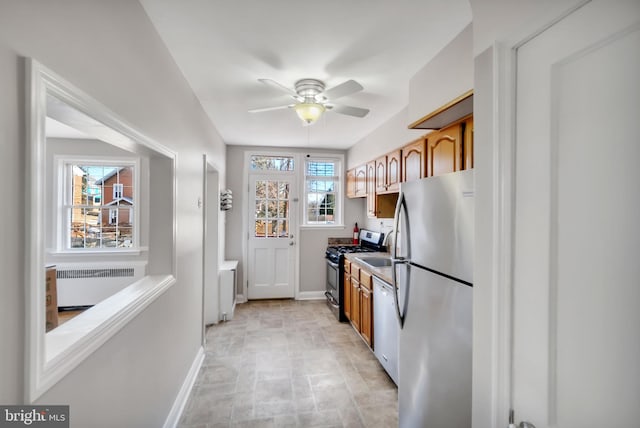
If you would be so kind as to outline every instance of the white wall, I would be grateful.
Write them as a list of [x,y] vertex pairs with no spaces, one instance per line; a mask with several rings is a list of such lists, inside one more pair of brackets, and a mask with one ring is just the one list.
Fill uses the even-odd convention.
[[473,20],[473,46],[474,56],[479,55],[497,41],[502,42],[516,43],[538,31],[564,13],[579,4],[586,2],[582,0],[539,0],[535,1],[525,0],[469,0],[471,5]]
[[473,25],[471,23],[446,46],[427,64],[410,79],[409,88],[408,124],[416,121],[473,88]]
[[0,403],[22,403],[23,397],[25,323],[24,280],[24,208],[26,187],[24,182],[25,136],[24,57],[32,57],[96,99],[144,134],[176,152],[177,200],[177,283],[39,399],[39,403],[70,404],[73,426],[162,426],[200,345],[201,340],[202,274],[202,214],[196,203],[202,192],[202,154],[206,152],[225,181],[225,147],[139,4],[131,1],[88,2],[83,0],[64,0],[53,2],[27,1],[0,3],[0,156],[0,167],[4,181],[15,184],[2,187],[2,197],[11,203],[0,214],[2,229],[0,269],[2,273],[3,296],[0,300]]
[[415,140],[430,131],[420,130],[408,129],[409,121],[407,108],[405,108],[382,124],[371,133],[355,144],[348,150],[347,169],[363,164]]

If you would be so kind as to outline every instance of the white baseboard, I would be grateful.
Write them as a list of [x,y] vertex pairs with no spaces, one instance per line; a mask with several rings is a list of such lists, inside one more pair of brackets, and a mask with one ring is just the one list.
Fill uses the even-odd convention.
[[325,291],[307,291],[303,292],[299,292],[296,298],[296,300],[324,300],[326,299],[325,295]]
[[179,422],[188,399],[204,359],[205,355],[203,347],[200,347],[197,353],[190,369],[186,377],[178,394],[163,426],[163,428],[175,428]]
[[[325,295],[325,291],[308,291],[304,292],[299,292],[295,299],[296,300],[322,300],[326,299]],[[248,301],[244,295],[237,294],[237,298],[236,303],[245,303]]]

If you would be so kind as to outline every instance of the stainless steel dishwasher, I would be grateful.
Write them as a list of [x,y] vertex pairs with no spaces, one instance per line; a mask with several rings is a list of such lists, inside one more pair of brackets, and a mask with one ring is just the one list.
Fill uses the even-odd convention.
[[374,290],[373,304],[374,308],[374,353],[391,378],[397,385],[398,381],[398,334],[399,328],[396,316],[392,285],[374,276],[373,278]]

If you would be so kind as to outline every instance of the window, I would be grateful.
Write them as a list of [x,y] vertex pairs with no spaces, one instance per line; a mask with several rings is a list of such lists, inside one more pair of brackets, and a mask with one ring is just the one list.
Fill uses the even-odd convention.
[[124,185],[121,183],[117,183],[113,184],[113,199],[120,199],[123,197],[123,193]]
[[304,223],[307,225],[336,225],[342,222],[339,203],[341,200],[340,188],[341,178],[341,165],[339,161],[335,159],[315,159],[311,158],[306,161],[305,166],[305,198]]
[[292,156],[276,156],[252,155],[250,161],[250,169],[254,171],[294,171],[294,160]]
[[94,162],[74,162],[68,161],[63,163],[66,172],[63,208],[65,212],[62,228],[65,249],[113,249],[132,248],[134,241],[134,220],[136,180],[134,164],[123,162],[118,164]]

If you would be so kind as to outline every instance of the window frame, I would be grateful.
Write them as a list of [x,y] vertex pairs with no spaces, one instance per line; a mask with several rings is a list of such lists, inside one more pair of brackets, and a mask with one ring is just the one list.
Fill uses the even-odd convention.
[[[301,180],[303,188],[302,197],[302,220],[299,225],[304,228],[331,228],[344,227],[344,218],[343,214],[344,210],[344,187],[343,182],[344,174],[343,167],[344,161],[342,157],[329,155],[307,155],[303,163],[303,167],[301,173]],[[309,162],[330,162],[334,163],[334,171],[336,175],[331,176],[335,184],[334,191],[332,192],[335,196],[334,219],[334,223],[320,223],[310,222],[308,216],[309,211],[308,206],[308,197],[310,193],[319,193],[317,192],[309,192],[308,185],[309,178],[324,179],[330,178],[327,176],[311,176],[307,175],[307,167]]]
[[[176,167],[177,153],[143,134],[129,125],[106,107],[32,58],[26,58],[25,64],[27,109],[26,124],[25,212],[24,279],[25,290],[24,403],[33,403],[54,385],[66,376],[175,284],[177,268],[176,240],[177,186]],[[47,217],[47,211],[52,205],[45,202],[46,180],[57,177],[56,171],[47,168],[45,123],[50,99],[55,100],[56,106],[64,105],[65,111],[79,120],[73,122],[87,133],[111,145],[151,159],[150,174],[159,178],[163,185],[162,192],[166,193],[166,185],[171,188],[170,194],[159,203],[164,215],[151,217],[148,225],[162,229],[161,243],[148,247],[149,262],[156,264],[143,278],[51,331],[45,333],[45,276],[47,229],[51,217]],[[160,186],[150,189],[150,199],[160,200]]]
[[[145,249],[140,246],[140,171],[141,165],[138,157],[85,156],[57,155],[54,158],[54,163],[57,173],[57,179],[56,194],[54,198],[54,212],[57,217],[55,221],[55,254],[94,254],[98,253],[123,254],[131,253],[138,254]],[[124,167],[129,166],[133,167],[133,198],[132,243],[131,247],[72,248],[70,244],[69,230],[71,221],[67,213],[68,206],[73,204],[68,202],[72,200],[71,189],[73,176],[70,170],[71,166],[80,164],[102,166]],[[109,225],[111,218],[111,207],[102,204],[105,195],[101,195],[99,221],[102,221],[102,209],[109,208]]]

